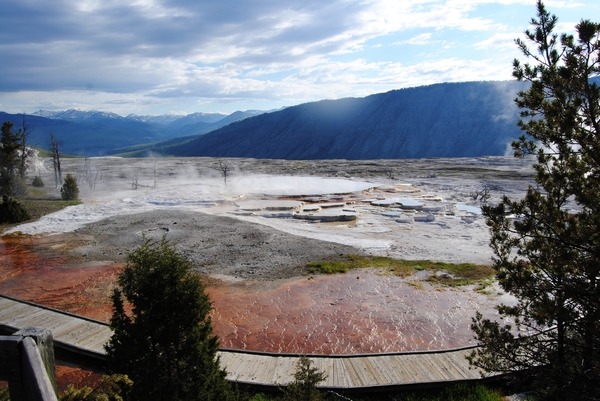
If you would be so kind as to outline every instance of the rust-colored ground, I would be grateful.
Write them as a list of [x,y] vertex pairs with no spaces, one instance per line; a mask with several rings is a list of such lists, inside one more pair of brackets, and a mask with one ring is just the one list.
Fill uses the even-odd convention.
[[74,245],[67,236],[44,237],[3,237],[0,241],[0,293],[17,298],[108,322],[111,314],[110,301],[110,293],[121,265],[101,263],[85,263],[74,258],[65,256],[64,250]]
[[257,291],[246,291],[232,286],[218,287],[209,287],[208,291],[215,307],[213,314],[213,325],[220,338],[222,347],[228,348],[290,353],[345,354],[392,352],[453,348],[471,345],[473,336],[470,330],[471,318],[477,310],[488,311],[494,306],[490,298],[470,290],[456,289],[439,289],[422,282],[422,288],[417,288],[398,277],[371,270],[360,270],[348,274],[291,280],[273,289]]
[[[472,344],[471,318],[478,309],[488,316],[492,313],[495,302],[492,298],[468,290],[435,288],[424,282],[418,283],[418,287],[404,279],[371,270],[362,270],[342,275],[307,277],[250,285],[246,283],[230,284],[213,281],[208,283],[208,291],[214,307],[212,318],[215,333],[219,336],[222,347],[270,352],[336,354],[372,353],[453,348]],[[0,243],[0,293],[108,322],[111,314],[110,293],[121,265],[93,263],[81,264],[76,259],[64,257],[64,250],[75,245],[67,235],[37,238],[4,237]]]
[[[229,284],[213,280],[208,282],[208,292],[213,303],[213,332],[219,336],[222,347],[227,348],[286,353],[354,354],[453,348],[472,344],[472,335],[469,325],[477,309],[491,316],[495,300],[470,290],[434,288],[423,282],[409,284],[407,280],[372,270],[362,270],[342,275],[307,277],[270,282]],[[14,237],[0,238],[0,293],[108,322],[111,314],[110,294],[121,266],[114,264],[83,262],[65,253],[87,238],[63,236],[38,237]],[[56,371],[63,390],[67,384],[96,385],[100,375],[72,366],[60,366]]]

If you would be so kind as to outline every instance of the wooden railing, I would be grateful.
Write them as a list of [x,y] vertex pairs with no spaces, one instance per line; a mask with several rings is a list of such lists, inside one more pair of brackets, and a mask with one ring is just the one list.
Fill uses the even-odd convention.
[[56,401],[56,381],[53,340],[51,330],[34,328],[26,328],[15,333],[11,336],[0,336],[0,380],[8,381],[11,401]]

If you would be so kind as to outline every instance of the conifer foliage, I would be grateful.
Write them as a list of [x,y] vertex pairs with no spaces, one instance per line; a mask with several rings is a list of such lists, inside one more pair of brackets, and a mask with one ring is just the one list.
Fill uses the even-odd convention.
[[21,142],[23,135],[21,131],[13,132],[13,124],[10,122],[4,122],[1,129],[0,144],[0,194],[11,196],[24,192],[24,186],[19,178],[21,175],[21,160],[19,152]]
[[227,400],[233,398],[229,384],[225,379],[226,373],[219,365],[217,354],[219,342],[217,337],[213,336],[210,316],[211,304],[199,276],[193,272],[190,262],[181,255],[163,238],[161,242],[146,241],[136,250],[128,255],[126,267],[118,277],[118,286],[112,294],[113,312],[111,323],[114,333],[106,348],[112,371],[128,375],[133,382],[131,393],[133,400]]
[[537,17],[531,20],[532,29],[525,32],[526,41],[516,40],[521,51],[532,63],[522,64],[515,59],[512,73],[517,79],[532,84],[528,90],[520,92],[516,102],[522,110],[519,125],[526,134],[512,144],[517,156],[533,155],[536,185],[529,188],[524,199],[515,201],[506,197],[496,206],[483,208],[490,229],[495,268],[500,285],[518,300],[515,306],[499,306],[499,314],[515,321],[513,328],[476,316],[472,327],[482,347],[470,356],[471,363],[491,372],[518,373],[517,377],[527,379],[539,389],[542,399],[600,399],[600,89],[594,79],[600,72],[600,25],[583,19],[576,27],[577,37],[556,34],[557,17],[549,13],[542,2],[537,2]]
[[4,224],[9,223],[9,224],[18,223],[28,220],[32,217],[24,206],[16,200],[5,195],[2,195],[2,203],[0,203],[0,224]]
[[67,174],[65,178],[64,183],[60,189],[61,195],[62,200],[78,200],[79,196],[79,190],[76,179],[71,174]]
[[312,361],[307,356],[303,355],[299,359],[296,366],[296,371],[294,375],[294,381],[288,384],[288,385],[284,390],[284,401],[316,401],[323,400],[326,398],[317,387],[318,384],[326,380],[327,376],[325,372],[320,371],[312,365]]

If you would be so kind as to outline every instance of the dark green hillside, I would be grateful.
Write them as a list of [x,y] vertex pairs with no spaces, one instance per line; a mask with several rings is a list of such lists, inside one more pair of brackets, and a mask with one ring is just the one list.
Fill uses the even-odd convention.
[[[158,128],[151,124],[123,119],[108,119],[76,122],[58,119],[51,119],[29,115],[25,115],[26,123],[29,127],[30,136],[27,141],[30,145],[47,149],[49,145],[49,135],[51,131],[59,142],[62,153],[75,154],[93,156],[106,154],[114,148],[130,146],[137,144],[156,141],[166,138],[165,134]],[[12,121],[16,130],[22,126],[23,114],[9,114],[0,112],[0,121]]]
[[163,149],[166,154],[179,156],[250,157],[257,158],[306,159],[368,159],[391,158],[458,157],[506,154],[510,142],[521,134],[515,123],[518,118],[518,112],[513,100],[524,84],[513,81],[492,82],[448,83],[393,91],[361,98],[350,98],[309,103],[239,121],[184,144]]

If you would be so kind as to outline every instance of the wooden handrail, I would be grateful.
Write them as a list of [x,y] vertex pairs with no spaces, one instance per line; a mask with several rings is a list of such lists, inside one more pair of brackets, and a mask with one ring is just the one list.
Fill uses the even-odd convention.
[[57,401],[53,343],[51,332],[46,329],[28,328],[9,336],[0,336],[0,375],[0,380],[8,381],[11,401]]

